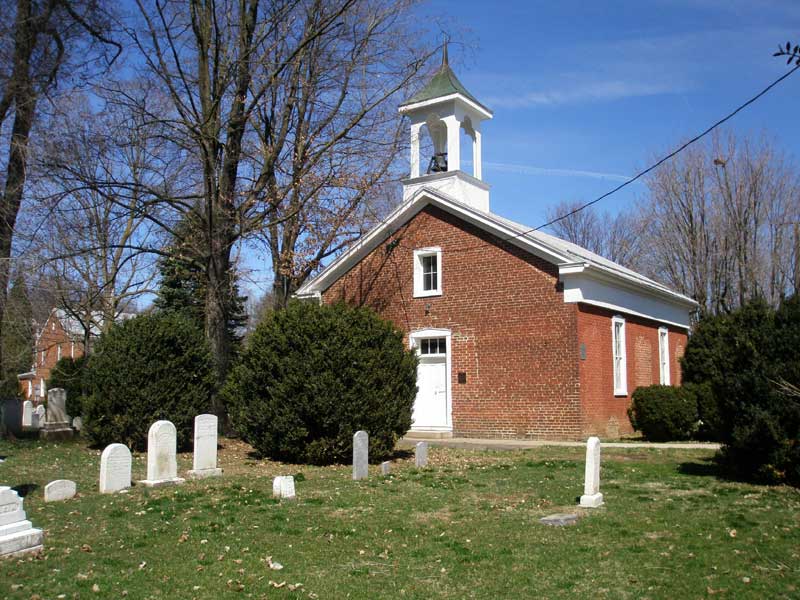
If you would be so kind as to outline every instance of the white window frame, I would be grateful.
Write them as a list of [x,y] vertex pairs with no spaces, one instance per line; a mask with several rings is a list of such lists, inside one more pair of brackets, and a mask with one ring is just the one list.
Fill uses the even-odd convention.
[[[425,297],[438,296],[442,295],[443,283],[442,270],[442,250],[438,247],[414,249],[413,282],[413,297]],[[437,288],[430,290],[424,290],[423,285],[424,281],[423,272],[423,258],[431,256],[435,256],[437,265]]]
[[[612,373],[614,385],[614,396],[627,396],[627,371],[625,319],[620,316],[613,316],[612,321]],[[617,344],[617,325],[621,325],[620,329],[621,343]],[[620,381],[617,380],[617,366],[619,365]],[[619,356],[617,353],[617,349],[618,345],[620,349]]]
[[57,349],[57,360],[61,360],[62,356],[62,348],[61,344],[58,344]]
[[658,331],[659,362],[660,382],[661,385],[671,385],[670,364],[669,341],[669,330],[665,327],[660,327]]

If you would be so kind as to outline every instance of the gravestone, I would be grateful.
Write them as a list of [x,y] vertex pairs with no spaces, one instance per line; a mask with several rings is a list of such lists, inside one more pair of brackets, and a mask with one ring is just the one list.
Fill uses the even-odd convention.
[[19,496],[16,491],[7,486],[0,486],[0,558],[4,558],[25,553],[40,551],[43,547],[43,533],[41,529],[33,528],[32,523],[26,519],[26,514],[23,508],[23,501]]
[[25,429],[33,429],[33,421],[34,415],[33,408],[33,404],[30,400],[26,400],[23,402],[22,423],[22,427]]
[[415,449],[415,464],[417,468],[423,468],[427,466],[428,458],[428,443],[423,441],[417,443]]
[[72,498],[76,495],[76,482],[69,480],[54,480],[45,486],[44,491],[44,501],[49,502],[66,500]]
[[274,478],[273,483],[273,497],[279,499],[292,500],[296,499],[294,476],[279,476]]
[[585,470],[585,482],[584,493],[580,499],[580,506],[589,508],[600,507],[603,503],[603,495],[599,492],[600,484],[600,466],[601,446],[599,438],[593,436],[587,440],[587,444]]
[[218,420],[217,416],[209,414],[195,416],[194,425],[194,436],[193,469],[188,473],[191,478],[202,478],[221,475],[223,470],[217,467],[217,438]]
[[148,433],[147,468],[147,478],[141,482],[144,486],[152,487],[184,483],[184,479],[177,477],[177,465],[176,454],[177,432],[175,426],[170,421],[162,420],[152,424]]
[[578,515],[573,513],[556,513],[558,514],[549,515],[539,519],[540,523],[551,526],[568,526],[577,524],[578,519]]
[[352,476],[353,480],[359,480],[368,478],[368,435],[366,431],[361,430],[356,432],[353,437],[353,472]]
[[102,453],[100,467],[99,489],[100,493],[113,493],[117,491],[131,487],[132,456],[129,449],[123,444],[117,443],[113,443],[106,447]]
[[382,475],[388,475],[390,474],[391,466],[391,462],[389,461],[385,461],[381,463],[381,471]]
[[82,429],[82,418],[79,416],[73,418],[72,422],[72,426],[75,431],[79,433]]
[[68,439],[73,436],[73,431],[70,425],[69,418],[66,412],[66,391],[61,388],[54,388],[48,391],[48,406],[45,423],[40,432],[40,439],[53,440]]
[[45,406],[40,404],[34,408],[33,428],[38,429],[44,426],[46,419],[46,410]]

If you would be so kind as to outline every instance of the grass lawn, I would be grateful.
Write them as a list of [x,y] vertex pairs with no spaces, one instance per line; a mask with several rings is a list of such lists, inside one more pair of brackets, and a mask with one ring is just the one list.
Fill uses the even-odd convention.
[[[431,449],[430,469],[416,470],[410,457],[397,459],[392,476],[381,478],[373,465],[369,481],[352,482],[348,466],[318,468],[254,460],[243,443],[223,438],[219,457],[224,477],[154,490],[136,486],[126,494],[100,495],[97,491],[100,453],[77,442],[50,444],[0,441],[0,483],[26,490],[24,507],[35,526],[46,529],[45,550],[41,557],[0,561],[0,595],[10,598],[326,598],[707,598],[797,598],[800,594],[800,491],[786,487],[760,487],[717,479],[707,450],[604,449],[601,488],[607,504],[598,510],[577,510],[575,501],[582,491],[583,451],[579,448],[546,448],[509,452]],[[43,485],[59,477],[76,480],[80,496],[66,502],[43,504]],[[271,498],[272,478],[278,474],[297,474],[298,502],[279,504]],[[577,526],[556,528],[538,524],[540,516],[569,510],[583,515]],[[145,455],[134,455],[134,479],[144,479]],[[180,473],[190,468],[191,454],[178,456]],[[283,564],[282,570],[270,569],[269,562]]]

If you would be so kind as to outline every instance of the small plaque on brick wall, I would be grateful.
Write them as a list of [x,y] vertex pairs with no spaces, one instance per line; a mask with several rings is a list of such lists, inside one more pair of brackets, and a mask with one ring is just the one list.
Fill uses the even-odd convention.
[[586,360],[587,356],[586,344],[581,342],[580,347],[580,359],[582,360]]
[[458,372],[457,379],[458,377],[458,383],[461,384],[465,384],[467,381],[467,377],[466,372]]

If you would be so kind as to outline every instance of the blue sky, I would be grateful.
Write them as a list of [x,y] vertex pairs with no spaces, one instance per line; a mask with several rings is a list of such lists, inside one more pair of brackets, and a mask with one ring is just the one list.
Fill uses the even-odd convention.
[[[779,42],[800,42],[800,0],[604,0],[600,2],[558,2],[539,0],[429,0],[416,9],[432,32],[445,31],[451,36],[451,64],[468,90],[495,112],[493,120],[483,124],[483,179],[491,185],[491,211],[533,227],[546,223],[546,209],[563,200],[591,201],[712,124],[787,71],[786,61],[771,57]],[[739,135],[767,136],[790,157],[800,161],[800,71],[725,125]],[[252,269],[243,288],[256,297],[269,287],[268,255],[250,247],[243,256],[246,267]],[[630,208],[647,190],[636,182],[596,206],[612,213]]]
[[[494,119],[483,126],[484,180],[491,184],[491,211],[532,226],[543,224],[547,207],[562,200],[590,200],[619,184],[621,176],[628,176],[702,130],[787,71],[785,61],[770,56],[780,42],[800,41],[800,3],[796,0],[628,0],[592,2],[432,0],[419,9],[421,18],[442,19],[453,37],[451,49],[455,71],[468,90],[494,111]],[[737,134],[765,135],[794,159],[800,158],[800,123],[797,99],[800,95],[800,76],[798,72],[726,125]],[[630,207],[647,189],[635,183],[597,206],[613,212]]]

